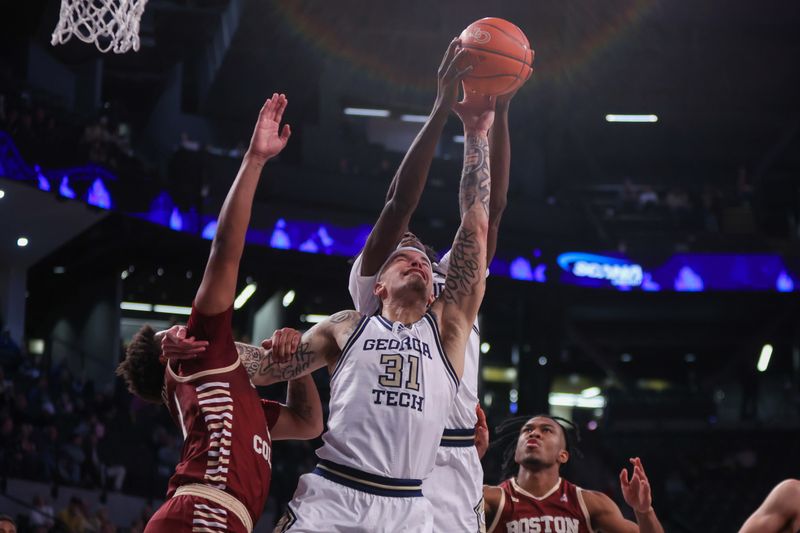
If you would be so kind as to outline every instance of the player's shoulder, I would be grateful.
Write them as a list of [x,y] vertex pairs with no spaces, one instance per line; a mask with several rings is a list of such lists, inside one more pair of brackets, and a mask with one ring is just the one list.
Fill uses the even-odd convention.
[[776,496],[783,499],[784,498],[791,501],[796,506],[800,507],[800,480],[796,479],[787,479],[777,484],[773,492]]
[[340,324],[352,322],[357,322],[363,319],[366,316],[355,310],[342,310],[332,314],[328,319],[327,322],[331,324]]
[[616,503],[607,495],[599,491],[584,489],[575,485],[576,490],[579,492],[590,515],[594,515],[617,507]]

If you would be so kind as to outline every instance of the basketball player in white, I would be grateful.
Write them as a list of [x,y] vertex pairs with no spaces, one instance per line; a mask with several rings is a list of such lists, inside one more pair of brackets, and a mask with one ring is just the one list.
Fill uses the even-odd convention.
[[[450,45],[439,69],[438,95],[431,114],[404,158],[389,188],[385,205],[361,253],[354,262],[350,275],[349,288],[356,309],[363,314],[372,314],[379,309],[379,300],[373,290],[379,268],[396,247],[417,241],[406,233],[410,219],[418,204],[439,139],[453,103],[457,97],[459,81],[448,67],[456,53],[459,41],[455,39]],[[479,356],[480,337],[477,321],[470,336],[465,357],[465,370],[456,400],[449,414],[438,452],[434,470],[424,481],[423,492],[437,511],[435,515],[435,531],[455,531],[472,532],[484,530],[482,495],[483,473],[479,457],[474,445],[474,429],[477,421]],[[508,109],[513,93],[497,97],[495,120],[489,134],[491,162],[491,192],[486,263],[490,264],[495,252],[499,224],[506,203],[510,161],[510,141],[508,127]],[[435,295],[439,294],[444,284],[450,261],[449,252],[438,263],[433,265]]]
[[330,414],[323,447],[317,451],[320,461],[315,472],[301,477],[295,496],[276,531],[297,532],[433,532],[433,507],[422,495],[422,479],[429,475],[434,465],[439,442],[465,366],[464,354],[485,289],[486,255],[491,184],[488,132],[494,117],[494,100],[476,97],[453,105],[465,127],[465,159],[459,194],[462,221],[453,244],[445,286],[438,298],[433,297],[433,268],[423,250],[407,245],[394,251],[379,270],[373,290],[382,303],[380,315],[366,316],[354,311],[340,311],[307,331],[287,363],[274,349],[287,344],[284,340],[272,339],[273,350],[263,354],[253,381],[259,385],[302,375],[327,365],[331,374]]

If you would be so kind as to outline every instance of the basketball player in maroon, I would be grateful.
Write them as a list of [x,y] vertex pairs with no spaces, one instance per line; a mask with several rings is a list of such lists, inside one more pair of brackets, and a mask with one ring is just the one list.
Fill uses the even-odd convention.
[[146,532],[250,532],[262,512],[268,493],[271,475],[271,440],[283,438],[313,439],[323,431],[320,400],[310,376],[289,383],[287,406],[260,399],[241,361],[232,337],[231,320],[238,271],[254,196],[264,164],[283,149],[290,135],[289,126],[279,127],[287,102],[284,95],[273,94],[262,109],[248,150],[223,206],[204,275],[194,301],[187,328],[189,337],[208,342],[202,357],[168,361],[160,355],[160,338],[147,326],[132,339],[125,359],[118,368],[132,392],[147,400],[166,405],[185,439],[181,459],[169,483],[166,501],[147,524]]
[[748,519],[738,533],[795,533],[800,531],[800,480],[789,479],[782,482],[773,489],[762,504]]
[[569,460],[567,433],[556,420],[546,416],[537,416],[528,420],[521,429],[516,444],[514,460],[519,467],[516,476],[503,482],[500,486],[484,486],[484,501],[488,532],[517,533],[588,533],[599,530],[605,533],[664,533],[653,509],[650,486],[639,458],[631,459],[634,469],[630,480],[626,468],[621,471],[620,480],[625,501],[633,508],[637,523],[625,519],[616,504],[607,496],[599,492],[585,490],[560,477],[559,468]]

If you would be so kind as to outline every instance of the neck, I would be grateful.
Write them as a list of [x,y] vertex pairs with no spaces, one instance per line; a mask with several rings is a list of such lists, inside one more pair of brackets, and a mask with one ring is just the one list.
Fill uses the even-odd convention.
[[408,325],[412,324],[420,320],[425,313],[427,309],[423,302],[421,303],[408,304],[400,301],[387,299],[383,303],[381,314],[383,317],[393,322],[399,322]]
[[516,478],[517,484],[523,489],[533,495],[539,497],[543,496],[555,486],[560,476],[557,464],[552,466],[537,468],[532,468],[525,466],[520,466]]

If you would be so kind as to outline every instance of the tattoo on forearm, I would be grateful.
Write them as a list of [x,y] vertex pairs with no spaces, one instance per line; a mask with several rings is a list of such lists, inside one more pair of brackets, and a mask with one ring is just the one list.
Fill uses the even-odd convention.
[[262,363],[262,361],[266,356],[266,352],[261,348],[241,343],[235,343],[237,351],[243,366],[251,378],[256,375]]
[[316,356],[315,352],[311,350],[309,342],[301,342],[289,361],[282,363],[274,362],[270,356],[265,357],[260,366],[258,371],[258,375],[266,376],[274,381],[284,381],[296,378],[301,375],[310,368]]
[[486,135],[473,135],[467,135],[466,139],[463,171],[460,186],[460,209],[462,215],[477,202],[481,204],[488,216],[491,184],[490,169],[489,144]]
[[450,263],[445,282],[445,286],[442,296],[446,303],[460,304],[464,298],[474,293],[475,286],[481,275],[480,268],[480,254],[481,250],[474,231],[461,227],[456,237],[450,256]]
[[295,413],[296,415],[305,420],[309,419],[312,413],[312,409],[308,402],[308,396],[305,383],[301,381],[294,381],[289,384],[287,392],[287,407],[291,408]]

